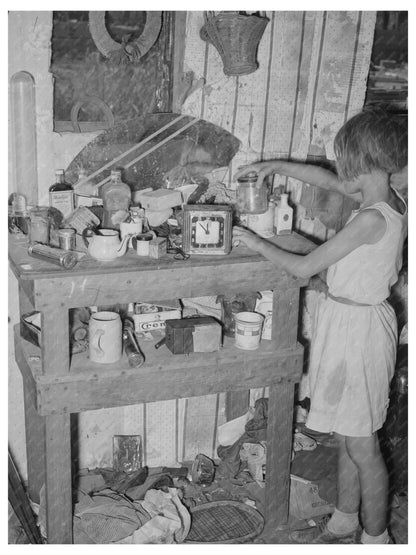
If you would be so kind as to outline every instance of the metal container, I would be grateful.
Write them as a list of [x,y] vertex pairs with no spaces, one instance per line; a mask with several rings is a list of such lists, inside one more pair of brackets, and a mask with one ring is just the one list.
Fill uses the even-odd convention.
[[259,188],[256,184],[257,182],[257,174],[251,173],[238,179],[238,182],[236,192],[237,205],[238,209],[241,214],[258,214],[266,212],[268,210],[269,190],[267,183],[263,183]]
[[72,252],[40,244],[29,245],[28,251],[29,255],[36,258],[50,262],[54,264],[62,267],[66,269],[72,269],[76,264],[78,260],[76,254]]
[[59,243],[59,247],[64,250],[75,250],[76,246],[76,233],[75,229],[69,228],[59,229],[58,233]]

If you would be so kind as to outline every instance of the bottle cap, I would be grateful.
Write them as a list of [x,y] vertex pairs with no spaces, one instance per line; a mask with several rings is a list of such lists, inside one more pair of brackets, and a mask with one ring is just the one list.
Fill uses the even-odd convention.
[[111,170],[111,177],[121,177],[121,170]]
[[59,169],[55,170],[55,175],[64,175],[64,170],[62,169]]

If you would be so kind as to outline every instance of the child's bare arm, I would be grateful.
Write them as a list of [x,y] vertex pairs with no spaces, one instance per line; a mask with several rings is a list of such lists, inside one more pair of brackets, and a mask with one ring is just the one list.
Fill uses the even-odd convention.
[[352,251],[364,244],[374,243],[380,239],[386,230],[386,221],[380,212],[376,210],[365,210],[359,214],[335,236],[317,248],[307,255],[296,255],[282,250],[272,243],[263,239],[246,229],[235,227],[233,231],[233,239],[240,240],[250,248],[260,253],[276,265],[281,267],[298,277],[308,278],[319,273],[344,257]]
[[244,167],[237,171],[234,177],[235,179],[252,172],[256,172],[258,175],[257,183],[260,185],[266,177],[275,173],[297,179],[306,183],[320,187],[329,190],[336,191],[355,200],[361,200],[361,194],[351,194],[346,191],[343,182],[333,172],[315,165],[279,160],[270,160],[272,161],[257,162]]

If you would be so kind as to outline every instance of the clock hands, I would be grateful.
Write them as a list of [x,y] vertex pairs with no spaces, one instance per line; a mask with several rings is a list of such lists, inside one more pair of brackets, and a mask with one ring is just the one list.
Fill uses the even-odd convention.
[[200,228],[201,226],[207,236],[209,233],[209,224],[207,221],[207,227],[204,227],[201,222],[199,222]]

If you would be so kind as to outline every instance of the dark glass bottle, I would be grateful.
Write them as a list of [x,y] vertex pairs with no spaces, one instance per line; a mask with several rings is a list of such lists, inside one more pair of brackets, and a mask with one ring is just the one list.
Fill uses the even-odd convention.
[[55,171],[55,182],[49,189],[49,205],[59,210],[63,215],[65,220],[70,216],[74,209],[74,194],[72,184],[65,182],[65,177],[64,170],[60,169]]

